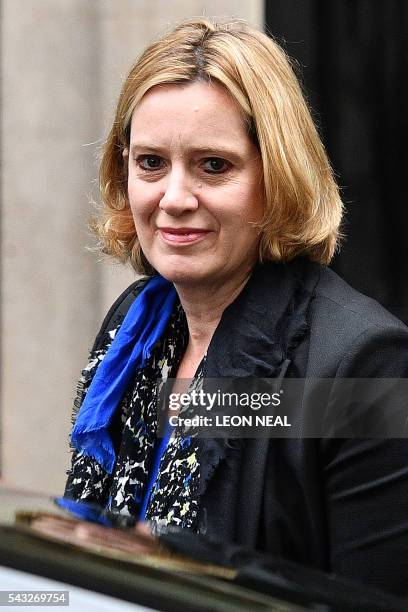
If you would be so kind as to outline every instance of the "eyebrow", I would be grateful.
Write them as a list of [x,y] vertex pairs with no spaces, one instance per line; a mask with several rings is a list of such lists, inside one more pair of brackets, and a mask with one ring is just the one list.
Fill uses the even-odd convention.
[[[232,158],[242,158],[242,155],[239,150],[223,145],[215,143],[208,143],[210,144],[192,147],[188,151],[193,154],[212,154],[216,153],[217,155]],[[129,144],[132,155],[140,151],[144,151],[162,153],[168,147],[141,141]]]

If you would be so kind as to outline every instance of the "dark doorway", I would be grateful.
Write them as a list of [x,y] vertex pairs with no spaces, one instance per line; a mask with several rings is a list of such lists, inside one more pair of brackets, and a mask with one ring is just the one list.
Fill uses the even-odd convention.
[[304,86],[341,188],[346,210],[344,229],[347,239],[332,265],[352,286],[379,301],[408,324],[408,31],[408,1],[402,0],[266,0],[266,28],[299,64]]

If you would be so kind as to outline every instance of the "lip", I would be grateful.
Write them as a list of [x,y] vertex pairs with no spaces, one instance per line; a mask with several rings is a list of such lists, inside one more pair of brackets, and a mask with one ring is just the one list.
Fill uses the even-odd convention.
[[174,245],[184,245],[196,243],[202,241],[210,232],[210,230],[188,227],[179,228],[165,227],[159,227],[158,231],[163,241],[166,243]]

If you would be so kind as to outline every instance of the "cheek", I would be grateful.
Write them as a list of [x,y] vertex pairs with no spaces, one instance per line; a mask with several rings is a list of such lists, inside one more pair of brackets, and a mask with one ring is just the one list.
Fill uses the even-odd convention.
[[142,219],[149,216],[154,213],[157,208],[158,210],[158,201],[159,201],[157,189],[155,189],[145,183],[139,186],[137,183],[128,181],[128,197],[130,206],[134,219]]
[[248,214],[252,221],[260,221],[264,214],[265,207],[265,203],[263,187],[262,183],[258,179],[253,181],[249,188],[248,193],[248,204],[247,208]]
[[234,211],[237,218],[241,224],[248,225],[248,223],[255,223],[262,220],[264,212],[264,204],[263,199],[259,191],[258,187],[254,188],[248,187],[248,188],[237,193],[236,195]]
[[241,218],[254,222],[258,221],[262,218],[264,210],[264,204],[263,183],[258,173],[247,172],[249,173],[234,185],[233,193],[231,192],[234,207]]

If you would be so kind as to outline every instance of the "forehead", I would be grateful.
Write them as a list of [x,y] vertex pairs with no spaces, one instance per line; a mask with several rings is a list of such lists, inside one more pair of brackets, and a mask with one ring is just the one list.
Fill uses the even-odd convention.
[[131,143],[151,138],[162,141],[170,139],[182,141],[186,139],[195,140],[210,138],[225,142],[235,143],[243,147],[249,140],[243,114],[237,103],[225,89],[217,83],[194,82],[186,85],[173,84],[169,85],[159,85],[150,89],[133,112],[131,123]]

